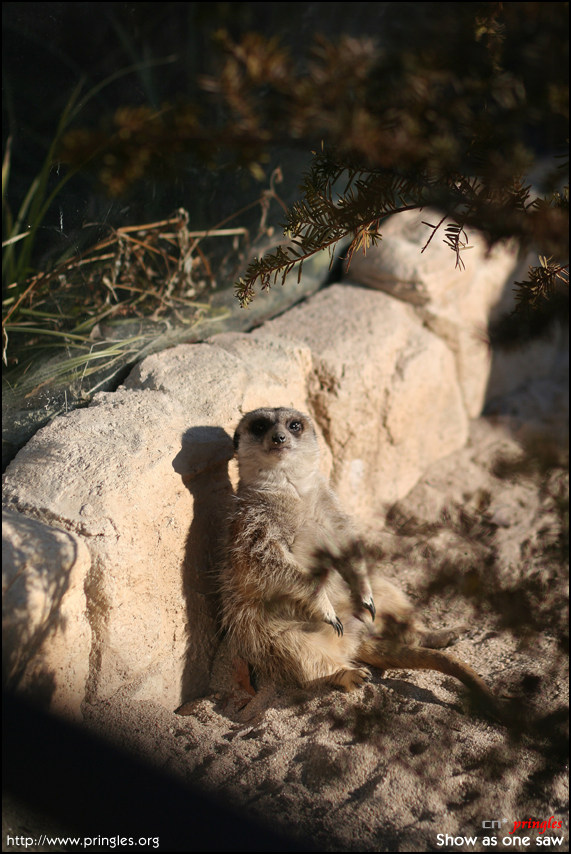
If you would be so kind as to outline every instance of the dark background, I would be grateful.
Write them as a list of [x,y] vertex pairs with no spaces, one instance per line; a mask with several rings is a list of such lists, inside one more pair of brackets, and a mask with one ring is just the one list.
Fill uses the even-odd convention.
[[[252,30],[275,36],[301,58],[317,33],[334,39],[343,34],[372,37],[380,43],[394,7],[410,6],[411,21],[423,18],[422,3],[266,3],[166,2],[158,3],[88,2],[45,3],[3,3],[3,149],[11,136],[11,170],[7,196],[13,212],[19,208],[52,143],[61,116],[76,86],[82,80],[84,97],[109,78],[135,65],[144,66],[114,79],[83,105],[72,127],[96,127],[120,106],[148,105],[158,108],[163,102],[184,99],[204,105],[207,97],[198,85],[199,75],[215,72],[217,60],[212,35],[223,27],[236,39]],[[77,174],[57,196],[39,234],[37,260],[40,267],[45,253],[57,254],[85,223],[107,223],[114,226],[139,224],[167,217],[182,205],[191,213],[190,229],[210,228],[260,196],[267,183],[256,180],[247,169],[231,166],[215,173],[189,157],[177,164],[177,173],[166,181],[155,176],[138,183],[120,198],[110,199],[101,190],[91,172]],[[280,165],[285,175],[279,193],[288,205],[297,198],[298,185],[311,153],[286,147],[270,153],[265,169],[267,179],[275,166]],[[253,212],[238,224],[253,227],[260,212]],[[54,167],[54,187],[66,167]],[[278,206],[274,214],[277,225],[281,214]],[[446,7],[454,4],[427,4]]]
[[[71,127],[97,128],[120,107],[150,106],[157,109],[166,102],[191,102],[214,112],[219,108],[199,86],[199,75],[216,73],[222,59],[213,42],[213,34],[224,28],[234,40],[251,31],[277,37],[301,63],[317,34],[334,41],[344,35],[370,38],[398,55],[402,48],[425,51],[457,61],[459,70],[470,72],[470,57],[455,50],[460,3],[344,2],[243,3],[193,2],[131,3],[117,2],[3,3],[3,149],[11,137],[11,166],[7,197],[13,213],[17,212],[55,137],[57,126],[73,91],[82,80],[83,104]],[[108,198],[97,183],[95,170],[84,169],[55,198],[37,239],[36,266],[41,268],[49,255],[57,257],[67,242],[75,240],[85,222],[117,226],[136,225],[167,218],[181,206],[190,212],[190,229],[211,228],[261,196],[274,167],[281,166],[285,179],[278,192],[287,206],[299,197],[298,186],[312,154],[301,146],[295,150],[290,143],[268,153],[264,177],[256,179],[247,168],[233,165],[231,154],[222,152],[221,168],[207,168],[190,155],[179,158],[168,176],[153,175],[136,183],[118,198]],[[549,26],[538,32],[535,6],[548,6],[548,18],[560,4],[504,4],[505,8],[521,7],[520,43],[504,58],[517,74],[526,66],[525,84],[533,101],[535,83],[558,78],[552,66],[566,61],[555,49],[549,51]],[[522,136],[540,156],[547,155],[545,129],[531,125],[522,128]],[[255,229],[260,211],[254,209],[236,224]],[[494,3],[470,3],[470,15],[487,14]],[[52,177],[54,188],[66,169],[55,164]],[[272,215],[275,226],[284,218],[278,205]]]

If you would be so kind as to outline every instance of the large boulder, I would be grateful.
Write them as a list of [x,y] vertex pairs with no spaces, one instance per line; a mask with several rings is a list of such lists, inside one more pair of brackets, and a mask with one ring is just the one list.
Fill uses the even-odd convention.
[[92,637],[89,695],[108,696],[127,684],[172,703],[179,694],[181,674],[187,649],[187,620],[192,617],[198,629],[191,637],[200,645],[204,636],[205,609],[187,610],[182,590],[181,567],[184,560],[184,546],[192,504],[188,494],[172,466],[185,425],[180,409],[161,392],[121,390],[114,394],[102,393],[89,408],[74,411],[55,420],[36,434],[7,469],[4,487],[5,502],[29,515],[47,519],[82,538],[91,555],[92,568],[86,589]]

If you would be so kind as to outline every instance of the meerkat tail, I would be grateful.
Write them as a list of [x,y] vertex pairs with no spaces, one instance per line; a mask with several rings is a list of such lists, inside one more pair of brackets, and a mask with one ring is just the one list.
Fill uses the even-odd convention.
[[484,702],[487,708],[491,710],[497,716],[501,716],[498,700],[480,676],[466,664],[447,653],[432,649],[401,644],[376,638],[367,638],[361,643],[358,653],[358,659],[379,669],[389,668],[419,670],[434,670],[458,679],[467,686],[476,698]]

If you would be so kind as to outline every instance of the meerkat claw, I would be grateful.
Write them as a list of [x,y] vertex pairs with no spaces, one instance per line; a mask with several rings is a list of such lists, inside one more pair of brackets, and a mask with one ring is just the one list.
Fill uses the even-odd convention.
[[370,612],[373,621],[375,620],[376,610],[374,602],[372,597],[367,601],[363,601],[363,607]]
[[365,622],[364,617],[364,611],[368,611],[370,614],[373,621],[375,620],[376,613],[376,609],[372,597],[367,600],[362,600],[360,603],[360,608],[354,612],[354,616],[362,622]]
[[339,637],[343,635],[343,625],[337,616],[334,620],[326,620],[333,627]]

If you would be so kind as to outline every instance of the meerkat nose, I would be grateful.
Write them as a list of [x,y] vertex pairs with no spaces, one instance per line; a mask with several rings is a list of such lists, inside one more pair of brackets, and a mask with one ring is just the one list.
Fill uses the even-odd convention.
[[286,440],[286,435],[282,432],[275,432],[272,436],[272,442],[275,444],[283,444]]

